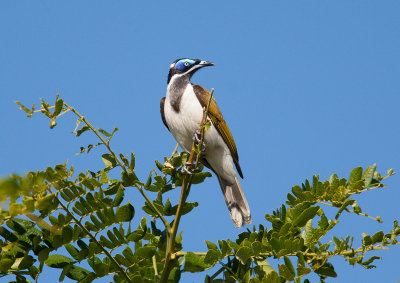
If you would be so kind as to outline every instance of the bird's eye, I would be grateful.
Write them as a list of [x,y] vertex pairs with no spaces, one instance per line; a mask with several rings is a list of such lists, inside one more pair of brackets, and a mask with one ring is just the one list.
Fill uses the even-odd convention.
[[191,64],[189,62],[185,62],[184,64],[185,66],[189,66]]

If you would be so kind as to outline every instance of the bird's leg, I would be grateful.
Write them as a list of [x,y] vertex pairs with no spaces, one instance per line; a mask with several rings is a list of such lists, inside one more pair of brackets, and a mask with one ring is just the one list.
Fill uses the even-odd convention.
[[186,163],[184,166],[182,166],[181,170],[180,170],[182,174],[193,175],[194,175],[194,173],[190,171],[190,167],[193,165],[191,164]]
[[[197,129],[193,136],[193,140],[196,145],[199,145],[201,141],[201,132],[198,130]],[[204,141],[203,140],[201,148],[201,152],[204,153],[206,150],[206,146]]]
[[[193,141],[195,145],[199,145],[201,142],[201,152],[195,154],[203,154],[206,150],[206,146],[203,137],[203,142],[201,138],[202,137],[201,132],[198,130],[196,130],[193,136]],[[181,169],[181,173],[185,174],[192,175],[201,171],[200,167],[193,168],[194,166],[194,164],[186,162],[184,166]]]

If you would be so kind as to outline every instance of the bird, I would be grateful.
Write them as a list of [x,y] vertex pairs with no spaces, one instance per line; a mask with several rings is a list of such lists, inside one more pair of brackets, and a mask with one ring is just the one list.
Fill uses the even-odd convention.
[[[207,107],[208,102],[211,95],[206,88],[191,83],[191,78],[199,69],[209,66],[214,66],[214,63],[197,59],[182,58],[174,61],[170,66],[167,83],[167,88],[166,97],[163,97],[160,102],[160,109],[162,121],[166,127],[172,134],[182,149],[187,152],[191,151],[193,140],[198,130],[203,117],[203,107]],[[201,155],[200,159],[201,163],[212,171],[217,177],[234,225],[238,228],[251,223],[251,216],[250,209],[238,178],[238,174],[243,179],[243,174],[239,162],[238,152],[234,140],[230,131],[213,96],[212,98],[207,118],[211,121],[210,127],[204,136],[204,144],[205,148]]]

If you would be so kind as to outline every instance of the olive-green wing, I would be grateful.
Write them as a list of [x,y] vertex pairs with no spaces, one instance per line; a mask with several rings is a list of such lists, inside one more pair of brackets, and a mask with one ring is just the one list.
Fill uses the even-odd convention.
[[[215,100],[213,96],[210,105],[208,115],[214,125],[222,137],[229,149],[231,153],[237,170],[240,176],[243,178],[243,175],[239,163],[239,159],[237,149],[234,140],[230,131]],[[210,97],[210,93],[203,87],[199,85],[193,85],[194,91],[202,107],[207,107],[208,102]]]

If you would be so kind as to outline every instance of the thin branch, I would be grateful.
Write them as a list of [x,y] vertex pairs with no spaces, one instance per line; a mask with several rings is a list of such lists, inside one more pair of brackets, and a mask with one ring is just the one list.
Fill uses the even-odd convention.
[[[360,212],[356,212],[353,210],[351,210],[347,208],[344,209],[344,210],[350,213],[355,213],[355,214],[363,216],[379,222],[381,222],[376,218],[371,216],[365,213]],[[332,204],[327,202],[316,200],[316,202],[321,204],[337,208],[341,208],[339,207],[335,206]]]
[[237,282],[243,282],[237,278],[235,273],[226,265],[220,260],[219,259],[219,263],[223,266],[223,269],[224,267],[226,271],[227,270],[236,281]]
[[64,101],[64,105],[74,113],[91,129],[97,136],[107,148],[109,151],[113,156],[118,163],[121,168],[126,172],[128,171],[123,163],[114,152],[109,145],[109,143],[105,141],[101,134],[100,134],[96,128],[91,125],[89,121],[72,107],[67,104]]
[[[313,253],[305,252],[302,254],[306,257],[324,256],[331,257],[339,255],[340,256],[349,256],[353,254],[364,253],[375,250],[389,250],[388,246],[400,245],[400,242],[394,242],[396,243],[391,243],[383,245],[384,244],[379,244],[375,246],[359,247],[361,248],[355,249],[350,249],[336,253],[332,251],[329,251],[321,253]],[[257,255],[258,256],[264,256],[268,257],[276,255],[276,253],[272,252],[272,251],[270,252],[262,252]],[[185,256],[188,252],[180,251],[179,251],[174,254],[178,257]],[[205,256],[208,252],[189,252],[191,253],[201,256]],[[298,252],[294,253],[290,253],[284,255],[286,256],[297,256]],[[234,256],[236,254],[232,253],[226,253],[225,258],[230,256]]]
[[176,153],[178,149],[179,145],[179,144],[178,142],[173,152],[172,153],[170,158],[174,157],[174,156]]
[[[106,147],[111,154],[118,163],[121,168],[127,173],[128,173],[128,171],[124,164],[114,152],[109,145],[109,141],[106,141],[96,128],[91,125],[89,121],[72,107],[67,104],[64,101],[64,106],[66,107],[74,113],[91,129]],[[167,229],[170,227],[169,222],[168,222],[154,205],[153,203],[148,197],[143,190],[139,185],[135,184],[135,186],[146,200],[152,208],[157,214],[159,218],[163,221],[164,224]]]
[[219,274],[225,270],[225,266],[223,266],[209,278],[211,279],[209,280],[212,280],[216,278]]
[[[160,282],[163,283],[167,282],[172,266],[171,261],[174,260],[173,254],[174,252],[175,240],[180,221],[182,215],[182,211],[190,190],[192,179],[192,175],[186,174],[182,181],[180,199],[178,205],[177,211],[174,219],[173,224],[171,229],[167,229],[167,244],[165,262]],[[207,106],[203,108],[203,116],[200,125],[199,130],[201,134],[200,142],[198,147],[199,153],[197,154],[196,161],[194,162],[194,157],[196,152],[196,146],[195,142],[193,142],[191,151],[187,162],[186,169],[190,170],[193,164],[193,163],[197,166],[203,143],[204,139],[205,131],[205,124],[207,120],[209,108],[213,96],[214,88],[211,91],[209,100]]]
[[70,109],[68,109],[62,112],[58,115],[55,117],[53,118],[58,118],[63,115],[69,112],[70,111],[72,110]]
[[155,254],[152,258],[153,267],[155,274],[155,278],[158,278],[158,271],[157,266],[156,257]]
[[139,191],[141,194],[146,200],[146,201],[152,208],[157,214],[158,216],[162,221],[167,230],[171,229],[170,228],[170,225],[168,221],[164,218],[161,212],[157,209],[153,203],[145,193],[140,185],[136,184],[135,185],[135,186]]
[[[46,109],[42,107],[40,109],[32,111],[34,112],[32,113],[36,113],[41,112]],[[55,106],[49,106],[48,109],[56,108],[55,107]]]
[[[185,256],[188,252],[180,251],[178,251],[174,253],[174,256],[177,257]],[[206,252],[189,252],[194,254],[196,255],[203,256],[204,256],[208,253]],[[233,255],[232,253],[231,255]]]

